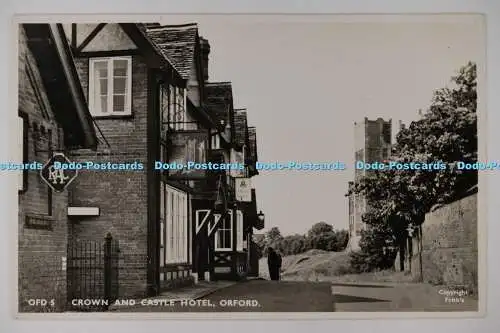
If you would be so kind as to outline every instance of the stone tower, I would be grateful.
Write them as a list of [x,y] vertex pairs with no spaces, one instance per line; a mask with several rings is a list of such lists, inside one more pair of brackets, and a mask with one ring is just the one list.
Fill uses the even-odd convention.
[[[381,162],[389,158],[392,144],[392,119],[386,121],[380,117],[375,120],[369,120],[366,116],[363,122],[355,122],[355,142],[355,161],[362,161],[366,163]],[[359,242],[362,230],[366,229],[366,225],[362,221],[362,215],[366,212],[369,207],[369,202],[363,197],[359,195],[351,195],[349,198],[349,227],[350,237],[349,246],[350,250],[355,250],[359,249]],[[355,170],[354,181],[349,183],[350,188],[363,177],[368,175],[371,171],[363,170]]]

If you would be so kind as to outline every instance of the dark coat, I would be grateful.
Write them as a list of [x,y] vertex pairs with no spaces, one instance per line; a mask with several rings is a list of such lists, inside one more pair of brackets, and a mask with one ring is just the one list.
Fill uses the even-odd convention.
[[269,272],[271,280],[279,280],[280,278],[280,272],[282,261],[281,256],[277,253],[274,251],[269,251],[267,259],[268,263]]

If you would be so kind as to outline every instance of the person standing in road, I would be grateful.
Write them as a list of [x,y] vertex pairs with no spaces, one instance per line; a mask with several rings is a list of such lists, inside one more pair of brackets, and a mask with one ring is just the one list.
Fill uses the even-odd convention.
[[282,262],[282,258],[280,254],[278,253],[276,253],[278,258],[277,276],[277,280],[281,280],[281,272]]
[[280,275],[281,261],[281,257],[273,248],[269,247],[267,252],[268,252],[267,260],[268,262],[269,273],[271,280],[279,280]]

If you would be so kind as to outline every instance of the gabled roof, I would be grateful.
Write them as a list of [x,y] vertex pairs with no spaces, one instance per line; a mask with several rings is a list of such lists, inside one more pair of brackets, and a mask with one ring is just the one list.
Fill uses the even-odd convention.
[[243,146],[246,144],[247,140],[248,129],[247,128],[247,113],[246,109],[236,109],[234,115],[234,120],[235,132],[234,143],[238,145],[239,146]]
[[205,85],[205,106],[218,124],[222,120],[227,121],[230,117],[229,113],[232,108],[233,97],[232,92],[232,86],[231,82],[206,82]]
[[157,25],[157,23],[120,23],[121,27],[143,53],[148,63],[155,68],[160,68],[164,74],[170,76],[171,79],[176,85],[181,86],[185,85],[186,81],[181,76],[175,67],[172,62],[156,43],[148,36],[147,31],[148,27]]
[[92,117],[88,108],[67,39],[61,24],[43,24],[32,23],[23,25],[27,38],[27,43],[36,60],[45,89],[57,122],[64,128],[65,144],[68,148],[90,148],[95,149],[97,145],[97,138]]
[[174,67],[179,73],[183,79],[189,79],[194,61],[194,55],[196,44],[198,41],[198,27],[196,23],[188,23],[190,24],[176,25],[167,25],[147,24],[143,25],[146,29],[146,34],[148,38],[152,40],[161,51],[171,62]]

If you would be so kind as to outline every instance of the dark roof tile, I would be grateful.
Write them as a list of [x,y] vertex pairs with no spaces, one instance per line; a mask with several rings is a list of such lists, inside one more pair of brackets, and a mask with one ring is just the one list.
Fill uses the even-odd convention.
[[206,82],[205,85],[205,107],[209,110],[210,114],[214,117],[217,123],[221,120],[227,121],[229,118],[229,113],[232,108],[233,97],[232,92],[232,87],[231,82]]
[[165,25],[161,26],[157,25],[154,26],[148,25],[146,32],[146,34],[155,45],[160,49],[162,54],[170,60],[175,68],[184,79],[189,79],[194,60],[194,53],[198,35],[198,29],[197,24],[193,23],[192,24],[176,25]]
[[248,127],[249,145],[251,157],[254,161],[257,161],[258,159],[257,148],[257,143],[256,128],[254,127]]
[[234,116],[235,134],[234,142],[238,145],[242,146],[246,144],[247,134],[247,114],[246,109],[237,109],[239,110],[235,110]]

